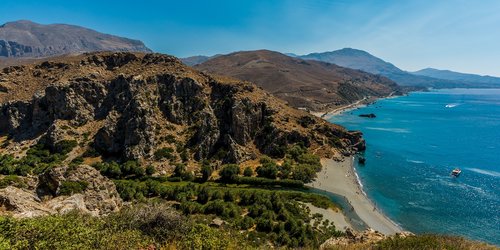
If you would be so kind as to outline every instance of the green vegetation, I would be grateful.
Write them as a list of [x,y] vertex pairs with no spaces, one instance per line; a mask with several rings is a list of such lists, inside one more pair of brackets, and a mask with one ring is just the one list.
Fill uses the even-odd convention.
[[251,167],[246,167],[243,172],[243,175],[246,177],[251,177],[254,173],[254,172]]
[[9,176],[4,176],[2,179],[0,176],[0,189],[9,186],[21,187],[25,187],[26,185],[20,177],[15,175],[7,175]]
[[223,167],[219,172],[220,178],[220,180],[223,182],[229,183],[233,182],[237,179],[239,172],[240,174],[240,169],[238,165],[234,164],[228,164],[224,166]]
[[[334,206],[327,197],[298,191],[270,190],[235,185],[229,186],[223,184],[211,183],[200,184],[181,182],[177,183],[156,181],[151,179],[141,181],[133,180],[114,180],[118,191],[123,199],[127,201],[140,200],[157,197],[166,200],[180,202],[178,209],[186,215],[194,216],[199,215],[215,215],[225,219],[233,230],[255,228],[257,231],[250,231],[245,233],[247,237],[256,237],[268,240],[277,245],[317,247],[321,242],[334,235],[342,234],[335,230],[334,225],[328,222],[316,226],[309,224],[311,218],[306,208],[301,202],[311,203],[316,206],[326,208]],[[225,167],[228,173],[234,173],[234,166],[229,165]]]
[[87,188],[88,184],[87,182],[81,181],[63,181],[60,186],[59,190],[59,194],[62,195],[72,195],[78,193],[82,193]]
[[73,140],[65,140],[56,144],[54,148],[50,148],[42,143],[37,144],[29,149],[24,157],[20,159],[16,159],[10,155],[0,155],[0,174],[7,175],[14,175],[25,176],[29,174],[38,174],[42,173],[46,170],[58,165],[66,158],[66,154],[70,152],[77,144],[77,142]]
[[[93,167],[100,171],[101,174],[110,178],[116,179],[139,178],[145,176],[145,169],[136,161],[128,161],[122,164],[112,161],[110,162],[105,162],[94,164]],[[151,172],[151,170],[148,171]]]
[[176,156],[172,153],[174,153],[174,149],[167,147],[159,149],[154,153],[155,158],[158,160],[166,159],[171,160],[176,160]]
[[189,219],[165,205],[150,203],[130,207],[109,216],[99,218],[75,213],[23,219],[16,219],[8,217],[0,217],[0,249],[152,249],[156,248],[199,249],[221,249],[234,248],[247,248],[243,239],[234,231],[226,231],[213,229]]
[[320,158],[312,154],[308,153],[306,148],[299,145],[295,145],[286,151],[286,153],[283,164],[278,165],[275,160],[265,156],[260,159],[260,165],[256,170],[257,176],[270,179],[275,179],[279,177],[281,179],[291,179],[301,181],[304,183],[312,182],[316,177],[316,173],[321,170]]
[[328,249],[361,250],[367,249],[382,250],[418,249],[466,249],[489,250],[499,249],[498,248],[484,243],[476,242],[460,237],[454,236],[424,234],[424,235],[411,236],[406,238],[400,237],[394,237],[380,241],[376,243],[367,243],[361,244],[361,243],[344,246],[340,246],[325,248]]

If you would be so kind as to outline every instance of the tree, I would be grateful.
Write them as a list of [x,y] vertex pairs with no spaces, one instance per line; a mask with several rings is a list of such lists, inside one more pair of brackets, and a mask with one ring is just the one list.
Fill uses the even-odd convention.
[[203,165],[201,169],[202,177],[202,181],[204,182],[208,181],[210,177],[212,174],[213,170],[211,166],[209,165]]
[[155,173],[155,169],[152,165],[148,165],[146,168],[146,174],[151,176],[152,175]]
[[249,167],[249,166],[245,168],[243,174],[243,175],[247,177],[251,177],[254,173],[251,167]]
[[301,180],[302,182],[307,183],[312,182],[316,177],[316,173],[315,166],[313,166],[305,164],[299,164],[294,168],[293,179],[297,180]]
[[236,179],[240,171],[239,166],[235,164],[228,164],[223,166],[219,173],[221,181],[224,182],[234,182]]
[[174,174],[174,176],[181,177],[182,177],[182,176],[186,171],[186,166],[183,164],[181,163],[179,163],[175,165]]

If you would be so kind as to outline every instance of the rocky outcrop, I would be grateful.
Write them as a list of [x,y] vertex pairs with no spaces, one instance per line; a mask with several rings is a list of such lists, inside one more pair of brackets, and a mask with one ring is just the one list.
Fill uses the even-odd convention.
[[[122,205],[122,201],[113,182],[104,177],[95,169],[89,166],[83,165],[76,167],[59,167],[48,170],[38,178],[38,182],[35,190],[27,190],[10,186],[0,189],[0,214],[4,213],[13,215],[15,217],[22,218],[54,214],[60,214],[75,210],[96,216],[105,215],[119,210]],[[74,184],[80,185],[78,190]]]
[[51,169],[47,171],[39,177],[39,182],[36,190],[39,196],[48,196],[57,197],[63,195],[61,191],[67,183],[82,183],[85,187],[81,194],[73,194],[69,198],[57,200],[53,200],[49,203],[49,207],[72,207],[78,209],[97,215],[107,214],[119,210],[122,204],[120,197],[113,182],[100,174],[98,170],[86,165],[81,165],[77,167],[60,167]]
[[[329,156],[338,152],[350,154],[365,147],[360,134],[353,133],[301,111],[290,108],[286,104],[251,84],[231,79],[218,79],[186,67],[173,57],[155,54],[107,53],[95,53],[14,69],[0,75],[0,79],[6,79],[10,82],[34,82],[41,85],[53,77],[59,80],[46,84],[43,89],[35,86],[31,100],[10,101],[0,105],[0,133],[7,134],[17,142],[43,136],[50,149],[63,139],[77,141],[80,145],[82,138],[74,130],[84,126],[92,147],[102,155],[125,159],[152,160],[154,152],[166,144],[162,139],[164,134],[177,134],[177,145],[186,146],[194,160],[208,159],[217,154],[224,163],[241,162],[265,154],[273,156],[283,156],[284,150],[290,144],[299,143],[307,147],[320,148]],[[16,88],[9,88],[14,91],[12,95],[16,96]]]
[[339,237],[333,237],[324,242],[320,247],[320,249],[336,249],[340,247],[351,245],[360,244],[366,244],[370,245],[382,240],[393,237],[401,237],[403,238],[414,235],[414,234],[410,232],[406,232],[398,233],[392,236],[387,236],[379,232],[372,229],[369,229],[362,232],[355,232],[350,229],[345,231],[345,236]]
[[45,207],[41,204],[41,200],[33,193],[22,189],[11,186],[5,187],[7,188],[0,189],[0,214],[2,214],[2,210],[6,211],[14,215],[14,217],[21,218],[40,216],[51,214],[53,213],[53,210]]

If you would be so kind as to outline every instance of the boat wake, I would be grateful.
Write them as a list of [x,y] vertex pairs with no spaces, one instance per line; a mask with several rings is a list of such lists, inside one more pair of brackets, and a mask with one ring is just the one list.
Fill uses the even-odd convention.
[[423,161],[413,160],[407,159],[406,161],[411,163],[420,164],[424,164],[424,162]]
[[409,133],[411,132],[407,129],[401,128],[388,128],[372,127],[366,127],[366,129],[375,130],[391,132],[398,133]]
[[500,177],[500,172],[493,171],[489,170],[485,170],[474,168],[466,168],[466,169],[471,171],[474,172],[482,174],[491,176],[496,177]]

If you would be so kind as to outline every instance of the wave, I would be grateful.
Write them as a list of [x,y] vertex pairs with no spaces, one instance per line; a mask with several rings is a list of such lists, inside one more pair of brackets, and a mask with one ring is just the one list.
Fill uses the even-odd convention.
[[412,163],[419,164],[423,164],[424,162],[423,161],[413,160],[408,159],[405,161]]
[[408,202],[409,205],[413,207],[429,211],[436,210],[433,207],[425,206],[419,204],[415,202]]
[[465,168],[468,170],[478,173],[488,175],[495,177],[500,177],[500,172],[493,171],[489,170],[485,170],[474,168]]
[[399,133],[410,133],[410,130],[402,128],[388,128],[372,127],[366,127],[366,129],[376,130],[383,131]]
[[447,108],[453,108],[460,105],[459,103],[451,103],[444,106]]

